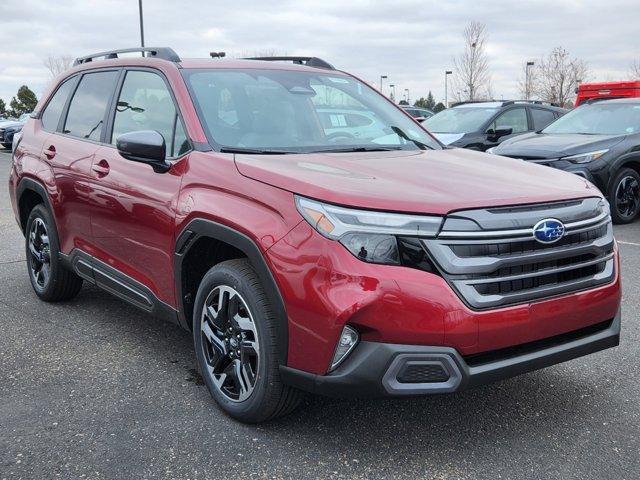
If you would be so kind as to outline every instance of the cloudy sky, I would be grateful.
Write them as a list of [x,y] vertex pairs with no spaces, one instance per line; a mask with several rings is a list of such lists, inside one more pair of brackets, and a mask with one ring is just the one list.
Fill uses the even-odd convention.
[[[462,50],[461,32],[467,22],[475,20],[485,23],[488,31],[488,54],[495,97],[515,98],[523,63],[540,57],[556,46],[562,46],[573,55],[588,61],[592,80],[628,79],[631,63],[640,56],[640,2],[636,0],[583,1],[571,0],[494,1],[474,0],[457,1],[403,0],[386,1],[346,0],[297,0],[293,1],[243,0],[144,0],[146,45],[173,47],[182,57],[206,57],[211,50],[224,51],[233,56],[270,52],[294,55],[316,55],[372,83],[378,83],[381,74],[388,75],[398,94],[408,87],[412,101],[432,90],[437,101],[444,98],[443,71],[452,67],[452,57]],[[2,0],[0,20],[0,97],[8,102],[21,84],[27,84],[40,96],[49,79],[42,61],[50,54],[77,56],[98,51],[139,45],[138,0]]]

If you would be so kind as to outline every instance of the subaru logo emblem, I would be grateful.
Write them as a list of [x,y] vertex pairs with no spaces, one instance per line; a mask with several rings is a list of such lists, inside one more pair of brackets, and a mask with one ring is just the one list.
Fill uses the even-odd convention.
[[555,219],[544,219],[535,224],[533,231],[534,238],[541,243],[548,244],[553,243],[561,239],[565,233],[565,227],[563,223]]

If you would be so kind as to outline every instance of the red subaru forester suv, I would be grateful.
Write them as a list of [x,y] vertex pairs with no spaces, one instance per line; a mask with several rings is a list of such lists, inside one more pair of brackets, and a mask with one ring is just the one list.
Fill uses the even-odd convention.
[[315,57],[230,60],[181,60],[170,48],[146,48],[144,57],[122,56],[132,50],[104,52],[78,59],[43,98],[14,146],[9,188],[16,217],[25,236],[28,273],[36,294],[44,301],[69,300],[87,281],[152,314],[192,330],[197,361],[209,391],[224,411],[244,422],[260,422],[293,410],[304,391],[339,396],[404,396],[452,392],[526,372],[617,345],[620,331],[620,270],[608,205],[598,190],[583,178],[534,164],[441,145],[412,118],[365,83]]

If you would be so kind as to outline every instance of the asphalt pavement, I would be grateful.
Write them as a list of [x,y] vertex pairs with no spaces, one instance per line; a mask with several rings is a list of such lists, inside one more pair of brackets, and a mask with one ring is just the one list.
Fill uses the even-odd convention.
[[622,255],[624,293],[622,342],[619,347],[505,381],[458,394],[403,400],[338,400],[309,396],[293,415],[259,426],[247,426],[233,421],[217,409],[196,371],[190,335],[176,326],[155,319],[94,288],[85,286],[76,300],[51,305],[39,301],[30,287],[25,267],[23,240],[12,214],[7,189],[10,155],[0,152],[0,436],[0,479],[102,478],[235,479],[263,478],[472,479],[640,479],[640,279],[640,223],[615,228]]

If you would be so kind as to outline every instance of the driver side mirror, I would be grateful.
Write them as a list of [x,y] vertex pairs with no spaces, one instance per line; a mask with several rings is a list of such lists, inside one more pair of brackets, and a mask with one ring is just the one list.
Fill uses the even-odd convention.
[[495,141],[504,136],[511,135],[513,132],[513,128],[501,128],[495,130],[491,128],[486,131],[487,135]]
[[164,137],[156,131],[136,131],[123,134],[117,137],[116,144],[117,149],[120,155],[129,160],[149,164],[156,173],[165,173],[170,169],[171,165],[166,159],[166,147]]

